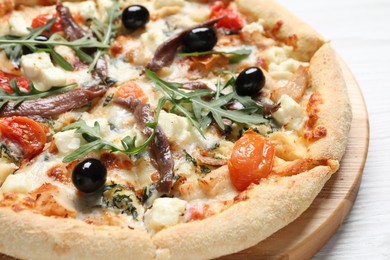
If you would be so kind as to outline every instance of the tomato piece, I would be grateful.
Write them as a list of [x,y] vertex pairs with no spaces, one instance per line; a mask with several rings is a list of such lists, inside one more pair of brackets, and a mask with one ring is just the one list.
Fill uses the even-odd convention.
[[14,78],[16,78],[17,84],[18,86],[21,90],[26,92],[29,91],[29,82],[26,78],[21,76],[17,76],[0,71],[0,88],[11,94],[14,92],[10,85],[10,81]]
[[[48,14],[42,14],[33,19],[31,26],[31,28],[37,28],[43,26],[48,23],[49,20],[55,17],[57,17],[58,16],[50,13],[46,13]],[[63,27],[60,19],[58,18],[54,23],[50,29],[51,34],[52,33],[55,33],[61,31],[63,31]]]
[[9,77],[6,76],[4,72],[0,71],[0,88],[11,94],[13,93],[13,91],[9,83],[10,80]]
[[132,81],[130,81],[118,87],[115,94],[116,96],[124,98],[133,97],[138,99],[145,103],[148,101],[148,98],[145,93],[140,86],[136,83]]
[[25,159],[29,159],[39,154],[43,149],[47,141],[47,135],[48,130],[46,126],[26,117],[9,117],[0,119],[0,128],[1,138],[4,138],[17,145],[21,148],[23,155]]
[[252,131],[247,131],[234,145],[231,157],[228,161],[228,167],[231,181],[234,187],[239,191],[243,191],[252,183],[258,183],[262,178],[266,178],[269,174],[272,168],[275,154],[275,149],[273,145],[270,141],[259,134]]
[[225,7],[225,4],[221,1],[216,1],[211,3],[210,7],[211,11],[210,18],[217,18],[222,16],[226,16],[225,17],[216,23],[215,26],[221,28],[234,32],[239,30],[243,27],[245,23],[244,20],[240,14],[231,6]]

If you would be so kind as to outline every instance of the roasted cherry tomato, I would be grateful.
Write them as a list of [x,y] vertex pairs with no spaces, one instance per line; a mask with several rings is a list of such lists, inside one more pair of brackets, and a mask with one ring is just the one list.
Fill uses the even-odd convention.
[[272,168],[275,152],[274,146],[264,137],[252,131],[247,131],[235,144],[233,150],[232,155],[228,162],[229,173],[232,184],[239,191],[243,191],[252,183],[259,183],[260,179],[268,176]]
[[16,78],[16,80],[17,84],[21,91],[28,91],[29,89],[29,81],[25,78],[21,76],[17,76],[2,72],[1,70],[0,73],[0,88],[11,94],[14,92],[10,85],[10,81],[14,78]]
[[[42,14],[33,19],[31,26],[31,28],[37,28],[42,26],[48,23],[49,20],[55,17],[57,17],[56,15],[49,13],[45,14]],[[51,34],[52,33],[55,33],[63,30],[63,27],[60,19],[57,19],[54,23],[50,29]]]
[[6,139],[13,143],[17,145],[21,148],[23,155],[25,159],[29,159],[40,153],[43,149],[47,140],[47,135],[48,130],[46,126],[39,123],[31,119],[24,117],[8,117],[0,119],[0,135],[2,139]]
[[214,1],[216,2],[212,2],[210,7],[211,11],[210,18],[217,18],[222,16],[226,16],[218,22],[216,23],[216,27],[219,27],[227,30],[233,32],[235,32],[241,29],[244,25],[244,21],[243,19],[237,11],[230,6],[226,7],[224,3],[221,1]]

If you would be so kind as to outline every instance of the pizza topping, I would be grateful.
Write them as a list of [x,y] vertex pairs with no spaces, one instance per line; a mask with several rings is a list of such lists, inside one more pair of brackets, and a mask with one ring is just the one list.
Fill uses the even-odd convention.
[[[38,35],[38,36],[34,38],[34,40],[39,41],[40,41],[44,42],[49,40],[49,38],[45,35],[41,34],[43,35]],[[45,48],[45,46],[43,45],[37,45],[37,48]]]
[[241,71],[236,80],[236,90],[239,96],[252,96],[256,94],[264,87],[265,83],[265,77],[261,69],[257,67],[251,67]]
[[2,184],[8,176],[14,172],[18,167],[13,163],[12,163],[8,160],[0,156],[0,184]]
[[215,32],[212,28],[208,27],[196,27],[198,28],[194,28],[186,33],[183,38],[183,47],[186,52],[200,52],[209,51],[214,48],[217,42],[217,36]]
[[[56,17],[56,16],[50,13],[46,13],[48,14],[43,14],[39,15],[35,18],[33,20],[31,24],[31,28],[33,28],[33,29],[41,27],[45,25],[52,19]],[[54,33],[62,31],[63,29],[62,25],[61,20],[56,20],[50,27],[49,31],[51,32],[49,33]]]
[[280,108],[276,112],[272,113],[272,117],[276,120],[276,122],[283,126],[287,129],[292,130],[298,130],[302,127],[304,123],[307,118],[306,114],[303,108],[288,95],[283,95],[278,102],[280,104]]
[[307,89],[309,86],[310,81],[310,77],[309,72],[307,67],[299,66],[299,67],[292,77],[285,86],[277,88],[278,89],[273,90],[271,97],[272,100],[276,102],[277,101],[285,94],[288,95],[297,102],[300,102]]
[[[242,97],[233,92],[229,93],[225,95],[220,92],[223,86],[218,85],[219,90],[214,93],[207,90],[184,91],[180,89],[183,84],[177,83],[170,83],[162,80],[154,73],[152,71],[146,70],[145,75],[153,82],[154,82],[157,88],[170,102],[174,106],[177,113],[185,115],[196,129],[203,135],[202,127],[205,130],[211,123],[213,119],[216,122],[219,128],[223,130],[225,127],[223,120],[225,118],[244,124],[259,124],[269,121],[262,116],[262,107],[260,106],[253,100],[248,97]],[[243,106],[243,108],[239,110],[229,110],[224,107],[234,99],[240,102]],[[225,87],[226,87],[234,82],[234,78],[228,81]],[[192,105],[192,109],[188,109],[188,105]]]
[[164,67],[171,64],[176,56],[177,50],[182,44],[183,39],[186,34],[190,31],[195,28],[201,27],[210,26],[214,24],[219,21],[222,17],[217,18],[213,19],[192,27],[186,29],[173,36],[159,46],[155,52],[153,57],[151,61],[147,64],[146,68],[150,70],[155,72]]
[[[56,93],[60,93],[66,89],[61,89],[53,91],[40,93],[32,96],[11,97],[7,95],[6,100],[17,100],[14,102],[4,102],[2,107],[0,109],[0,117],[13,116],[33,116],[35,115],[47,118],[59,115],[73,109],[82,107],[90,103],[94,98],[103,96],[107,90],[102,87],[96,87],[94,88],[78,88],[74,89],[69,92],[45,98],[41,98],[36,100],[31,100],[23,101],[26,99],[44,97]],[[23,100],[22,104],[19,100]],[[0,96],[2,100],[4,99]]]
[[[37,36],[49,31],[58,19],[54,17],[41,26],[30,30],[25,36],[19,36],[7,35],[0,37],[0,48],[4,49],[8,58],[12,60],[15,66],[19,66],[20,57],[27,52],[44,52],[49,53],[54,61],[65,70],[72,71],[73,67],[60,55],[54,49],[55,46],[66,46],[72,49],[81,60],[90,63],[90,72],[94,68],[103,51],[109,48],[109,42],[113,36],[115,31],[119,26],[114,23],[120,15],[119,8],[119,4],[115,4],[108,12],[108,21],[104,24],[95,18],[92,22],[91,29],[96,37],[92,37],[88,34],[84,36],[85,32],[75,21],[72,16],[66,8],[59,5],[61,13],[64,19],[63,24],[65,32],[71,41],[67,40],[59,34],[55,33],[45,42],[34,40]],[[94,58],[85,52],[84,49],[97,49]],[[45,46],[45,48],[38,48],[37,46]]]
[[30,54],[21,56],[21,71],[24,76],[29,79],[33,82],[36,89],[42,92],[47,91],[54,86],[62,86],[66,84],[66,76],[65,71],[59,68],[55,67],[51,61],[49,53],[34,53]]
[[176,198],[157,198],[154,202],[151,210],[147,211],[145,217],[149,227],[152,231],[157,232],[163,229],[177,224],[183,222],[186,209],[187,202],[183,200]]
[[138,215],[137,207],[133,204],[138,200],[134,192],[129,188],[118,184],[114,184],[105,187],[102,196],[102,202],[105,207],[112,208],[119,211],[121,214],[125,214],[130,215],[135,219],[137,219]]
[[260,135],[252,131],[248,131],[235,143],[231,157],[228,161],[228,165],[231,182],[238,191],[242,191],[248,188],[250,184],[254,183],[256,184],[260,182],[261,178],[266,178],[270,174],[273,164],[275,152],[275,148],[269,140]]
[[107,170],[103,163],[99,160],[94,158],[89,158],[84,160],[77,164],[73,171],[72,176],[72,181],[75,187],[80,191],[84,193],[90,193],[95,192],[102,188],[106,181],[107,174]]
[[122,13],[122,22],[125,27],[129,30],[133,31],[144,26],[149,22],[150,16],[149,12],[144,6],[140,5],[132,5],[125,8]]
[[0,129],[1,137],[6,140],[13,143],[18,145],[25,159],[29,159],[35,156],[40,153],[43,149],[47,141],[47,137],[46,135],[48,131],[47,127],[31,119],[23,117],[9,117],[0,119]]
[[[153,164],[159,172],[160,177],[156,187],[157,190],[163,193],[169,193],[169,192],[173,184],[174,171],[173,173],[174,164],[168,140],[166,136],[163,132],[156,124],[153,130],[147,125],[156,121],[150,112],[150,106],[135,98],[131,97],[125,99],[121,98],[116,98],[115,102],[120,105],[126,108],[134,114],[137,125],[143,129],[142,131],[149,139],[152,138],[152,140],[149,144],[149,153]],[[160,106],[164,105],[160,102]]]
[[7,92],[9,94],[13,94],[15,93],[14,88],[17,88],[16,92],[27,92],[30,90],[29,81],[24,77],[20,76],[16,76],[0,71],[0,91],[3,90]]
[[[214,54],[226,56],[229,60],[229,62],[233,63],[237,63],[246,58],[250,55],[252,51],[250,49],[244,48],[240,49],[228,51],[219,51],[215,50],[207,51],[196,52],[186,53],[179,53],[179,56],[186,57],[201,56],[206,55],[210,55]],[[212,60],[215,57],[211,56]],[[208,70],[211,67],[209,66]],[[208,58],[210,59],[211,58],[207,57]]]
[[56,6],[57,13],[60,18],[60,22],[65,33],[66,37],[69,41],[73,41],[81,38],[85,36],[86,35],[86,31],[78,25],[71,13],[68,7],[63,6],[62,2],[58,2]]
[[213,18],[224,16],[224,18],[217,22],[216,25],[217,27],[222,28],[229,31],[234,33],[238,31],[243,27],[245,23],[243,18],[242,17],[238,12],[232,5],[225,7],[225,5],[223,1],[214,1],[213,3],[212,1],[210,8],[211,8],[211,12],[210,17]]

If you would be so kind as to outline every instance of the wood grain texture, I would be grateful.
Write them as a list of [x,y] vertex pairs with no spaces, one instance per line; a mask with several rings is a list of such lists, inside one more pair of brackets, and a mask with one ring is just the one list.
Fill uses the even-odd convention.
[[342,161],[340,170],[332,176],[308,210],[301,215],[297,220],[293,222],[264,241],[253,247],[233,255],[223,258],[227,259],[308,259],[318,252],[329,239],[338,229],[351,209],[356,197],[359,187],[367,155],[369,139],[369,128],[367,111],[363,97],[354,77],[344,62],[340,61],[347,84],[352,105],[353,115],[354,115],[346,153]]

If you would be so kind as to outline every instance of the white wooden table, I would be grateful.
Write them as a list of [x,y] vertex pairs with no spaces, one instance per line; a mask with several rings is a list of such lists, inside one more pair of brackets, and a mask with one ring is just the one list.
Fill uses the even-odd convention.
[[312,26],[325,37],[330,40],[334,48],[348,65],[357,79],[366,101],[368,109],[370,124],[370,147],[361,185],[355,204],[349,215],[338,231],[333,237],[315,257],[315,259],[390,259],[390,0],[384,0],[293,0],[279,0],[279,2]]

